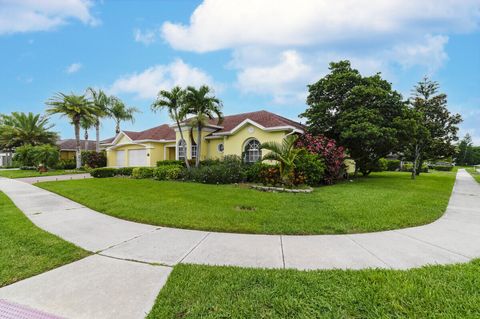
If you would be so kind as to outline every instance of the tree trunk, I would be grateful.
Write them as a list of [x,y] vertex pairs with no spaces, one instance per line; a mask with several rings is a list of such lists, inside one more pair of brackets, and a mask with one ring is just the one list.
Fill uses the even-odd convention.
[[201,144],[201,125],[198,125],[197,130],[198,130],[197,135],[197,150],[196,163],[196,167],[199,167],[200,160]]
[[421,172],[421,169],[423,165],[424,161],[420,154],[419,153],[418,165],[416,175],[419,176]]
[[116,122],[116,134],[117,136],[120,132],[120,122],[118,119]]
[[[178,119],[178,115],[179,114],[175,113],[176,121],[178,129],[179,129],[181,140],[185,141],[182,128],[181,127],[180,123]],[[187,168],[187,170],[190,170],[190,164],[189,164],[187,156],[184,157],[185,164]]]
[[100,132],[100,122],[98,118],[95,124],[96,134],[96,151],[97,153],[100,152],[100,136],[99,138]]
[[89,143],[88,139],[89,137],[88,133],[88,129],[85,129],[84,136],[84,147],[85,151],[88,151]]
[[420,148],[418,144],[416,144],[415,147],[415,151],[413,165],[411,177],[414,181],[417,175],[417,171],[418,163],[420,155]]
[[76,145],[76,168],[79,169],[80,169],[81,165],[81,155],[80,136],[80,126],[79,121],[76,121],[74,124],[75,133]]

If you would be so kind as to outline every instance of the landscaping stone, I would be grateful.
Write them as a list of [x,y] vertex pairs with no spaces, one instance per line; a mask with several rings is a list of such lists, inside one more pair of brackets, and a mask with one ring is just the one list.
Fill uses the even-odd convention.
[[313,188],[299,189],[293,189],[278,187],[263,186],[257,185],[251,185],[250,187],[257,190],[269,192],[279,192],[298,193],[309,193],[313,192]]

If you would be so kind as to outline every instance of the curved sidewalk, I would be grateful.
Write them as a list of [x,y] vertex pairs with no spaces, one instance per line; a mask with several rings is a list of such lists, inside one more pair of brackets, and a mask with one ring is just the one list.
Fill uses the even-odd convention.
[[466,171],[460,170],[445,214],[439,220],[427,225],[405,229],[372,233],[345,235],[323,235],[299,236],[232,234],[178,229],[154,226],[130,222],[99,213],[63,197],[20,181],[8,179],[0,179],[0,190],[7,194],[22,211],[39,227],[57,235],[85,249],[96,252],[100,255],[121,259],[166,265],[170,266],[179,263],[190,263],[216,265],[230,265],[252,267],[310,269],[347,269],[380,268],[405,269],[431,264],[447,264],[467,261],[480,256],[480,187]]

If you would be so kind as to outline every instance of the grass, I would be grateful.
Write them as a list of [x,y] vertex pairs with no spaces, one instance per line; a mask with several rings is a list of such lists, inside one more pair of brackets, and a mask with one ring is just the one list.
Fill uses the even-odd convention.
[[334,270],[312,271],[251,269],[231,267],[218,267],[180,264],[176,266],[158,297],[148,319],[165,318],[333,318],[480,318],[480,260],[475,260],[470,263],[446,266],[432,266],[405,271],[385,270],[370,270],[352,271]]
[[327,234],[367,232],[401,228],[429,223],[440,217],[446,208],[455,178],[455,172],[438,172],[420,175],[416,181],[411,181],[409,173],[386,172],[373,174],[369,177],[317,189],[311,194],[267,193],[232,185],[209,185],[181,182],[162,182],[151,180],[138,180],[123,178],[92,179],[38,183],[38,186],[62,195],[98,211],[120,218],[154,225],[227,232],[277,234]]
[[476,168],[470,167],[468,168],[466,168],[466,169],[476,181],[480,183],[480,174],[479,172],[474,169]]
[[17,281],[43,272],[77,260],[90,254],[82,249],[36,227],[10,200],[6,195],[0,191],[0,287],[10,284]]
[[33,170],[0,170],[0,177],[13,178],[39,177],[44,176],[50,176],[70,174],[76,174],[85,173],[85,171],[71,170],[50,170],[47,172],[41,173],[37,171]]

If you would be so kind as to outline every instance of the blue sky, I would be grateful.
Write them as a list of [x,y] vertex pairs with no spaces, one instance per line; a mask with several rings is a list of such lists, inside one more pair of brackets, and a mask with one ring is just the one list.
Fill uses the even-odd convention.
[[[359,1],[307,0],[285,1],[263,0],[150,1],[24,0],[0,0],[0,76],[1,95],[0,112],[25,111],[44,112],[44,102],[57,91],[81,93],[89,86],[101,88],[122,98],[127,104],[141,109],[134,123],[123,123],[122,128],[128,130],[141,130],[169,121],[166,113],[152,114],[149,107],[159,89],[170,89],[174,85],[199,85],[205,83],[213,87],[217,96],[223,100],[225,114],[266,109],[294,119],[305,109],[306,85],[314,82],[326,74],[330,60],[350,59],[353,65],[366,75],[381,72],[399,92],[407,96],[415,83],[426,74],[440,82],[442,91],[448,94],[450,111],[462,114],[461,136],[468,132],[480,146],[480,0],[422,0]],[[66,119],[53,117],[52,121],[63,138],[73,138],[73,130]],[[102,139],[114,134],[114,123],[107,119],[102,125]]]

